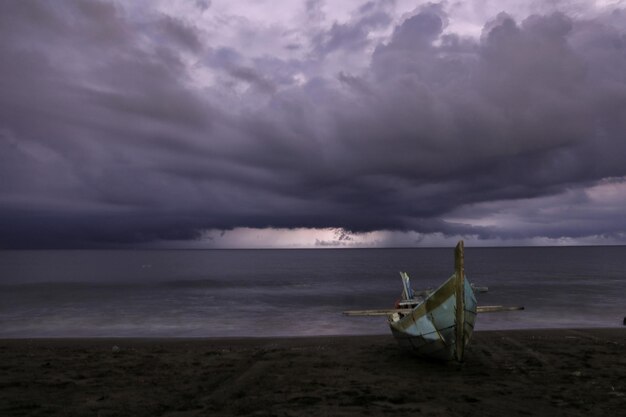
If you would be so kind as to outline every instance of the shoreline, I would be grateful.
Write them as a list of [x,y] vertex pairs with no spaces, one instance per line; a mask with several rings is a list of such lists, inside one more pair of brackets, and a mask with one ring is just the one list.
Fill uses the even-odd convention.
[[[63,336],[53,337],[49,336],[15,337],[0,337],[0,343],[15,341],[21,342],[30,341],[48,341],[52,342],[59,341],[112,341],[119,340],[155,342],[160,341],[229,341],[233,342],[242,341],[286,340],[329,339],[370,338],[388,337],[393,338],[390,331],[373,334],[343,334],[329,335],[325,334],[317,335],[258,336],[135,336]],[[615,331],[626,331],[626,325],[618,325],[613,327],[577,327],[573,328],[563,327],[555,327],[500,329],[496,329],[474,330],[473,335],[479,334],[500,333],[532,333],[572,331],[610,332]]]
[[206,338],[52,338],[0,339],[0,414],[4,416],[73,415],[125,416],[264,415],[288,416],[309,415],[429,415],[468,416],[531,415],[541,416],[618,415],[626,401],[626,327],[593,329],[484,330],[476,332],[466,352],[466,360],[463,364],[426,361],[400,349],[391,335]]

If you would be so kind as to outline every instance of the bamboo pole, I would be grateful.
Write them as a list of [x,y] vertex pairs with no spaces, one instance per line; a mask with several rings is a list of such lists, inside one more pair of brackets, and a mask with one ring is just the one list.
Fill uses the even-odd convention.
[[524,306],[514,306],[510,307],[500,306],[495,305],[497,306],[478,306],[477,309],[477,313],[502,312],[500,311],[513,311],[524,310]]
[[456,284],[455,286],[456,312],[455,359],[460,362],[463,360],[465,341],[465,321],[464,317],[465,303],[465,289],[464,282],[465,278],[464,267],[464,243],[461,239],[458,243],[455,249],[455,266]]
[[380,310],[356,310],[344,311],[343,314],[347,316],[387,316],[391,315],[395,313],[408,314],[413,310],[411,309],[382,309]]
[[[360,310],[356,310],[344,311],[343,314],[347,316],[380,316],[391,315],[395,313],[408,314],[413,310],[409,308],[400,308],[398,309],[378,309]],[[524,310],[524,306],[511,306],[513,307],[501,306],[496,305],[494,306],[477,306],[477,313],[487,313],[494,312],[511,311],[515,311]]]

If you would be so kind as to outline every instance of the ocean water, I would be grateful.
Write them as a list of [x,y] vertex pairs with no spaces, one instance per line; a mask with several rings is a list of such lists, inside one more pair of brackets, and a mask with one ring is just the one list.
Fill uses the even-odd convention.
[[[146,336],[157,337],[291,336],[389,333],[385,317],[345,317],[340,312],[350,309],[390,308],[401,293],[400,271],[408,271],[415,289],[436,287],[453,273],[453,248],[439,249],[217,250],[105,251],[0,251],[0,338],[40,337]],[[473,284],[489,287],[489,293],[477,294],[479,305],[524,305],[524,311],[479,314],[476,325],[477,330],[574,327],[619,327],[626,315],[626,247],[537,247],[531,248],[466,248],[466,274]]]

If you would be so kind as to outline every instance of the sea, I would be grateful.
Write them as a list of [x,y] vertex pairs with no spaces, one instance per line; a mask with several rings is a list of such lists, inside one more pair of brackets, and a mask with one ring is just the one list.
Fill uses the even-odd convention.
[[[386,317],[346,317],[341,312],[346,310],[392,308],[402,289],[399,271],[407,271],[414,289],[436,288],[455,271],[453,248],[404,248],[397,249],[221,250],[108,250],[0,251],[0,338],[81,337],[249,337],[384,334],[389,332]],[[626,313],[626,246],[605,247],[561,247],[465,248],[466,277],[475,285],[488,287],[488,292],[477,294],[479,305],[524,306],[526,310],[478,314],[476,330],[543,328],[576,328],[621,327]]]

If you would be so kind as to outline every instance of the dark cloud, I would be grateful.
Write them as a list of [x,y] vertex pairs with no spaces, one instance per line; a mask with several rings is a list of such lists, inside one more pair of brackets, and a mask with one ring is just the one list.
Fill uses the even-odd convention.
[[194,52],[199,52],[202,48],[202,43],[196,31],[183,22],[169,16],[165,16],[157,23],[163,31],[165,36],[182,46],[187,48]]
[[197,5],[195,6],[203,12],[207,10],[211,7],[212,2],[209,0],[197,0],[195,4]]
[[[321,31],[313,37],[314,50],[316,54],[324,55],[340,49],[348,51],[361,49],[370,43],[370,39],[368,39],[370,31],[386,27],[390,24],[392,19],[386,11],[373,2],[369,2],[359,8],[355,18],[345,23],[339,23],[335,22],[330,29]],[[311,7],[312,3],[307,3],[307,10],[309,14],[319,14],[318,9]]]
[[[195,26],[160,14],[135,21],[122,9],[107,2],[77,0],[69,2],[0,2],[0,186],[0,247],[107,247],[199,238],[204,230],[243,227],[332,227],[351,232],[386,229],[451,234],[472,234],[484,237],[582,236],[624,232],[625,225],[600,210],[585,211],[582,224],[571,211],[570,221],[521,229],[492,226],[477,227],[442,219],[465,206],[469,217],[489,214],[487,203],[542,199],[607,178],[626,176],[626,39],[623,29],[626,16],[622,11],[592,19],[557,14],[532,16],[520,22],[502,13],[486,24],[479,40],[447,32],[448,18],[440,5],[427,5],[396,26],[386,42],[372,45],[371,31],[385,28],[391,21],[388,14],[372,2],[355,11],[352,20],[310,33],[312,55],[301,59],[245,55],[234,46],[214,45]],[[343,69],[330,77],[314,71],[324,57],[375,45],[365,70],[355,74]],[[213,83],[207,88],[197,78],[199,70],[211,73]],[[307,2],[309,13],[323,19],[319,2]],[[536,207],[529,203],[526,218],[538,216]],[[342,234],[334,240],[344,243],[351,235]]]
[[235,78],[242,80],[257,88],[261,91],[267,93],[273,93],[275,90],[275,86],[268,80],[251,68],[245,67],[235,67],[229,70],[229,74]]

